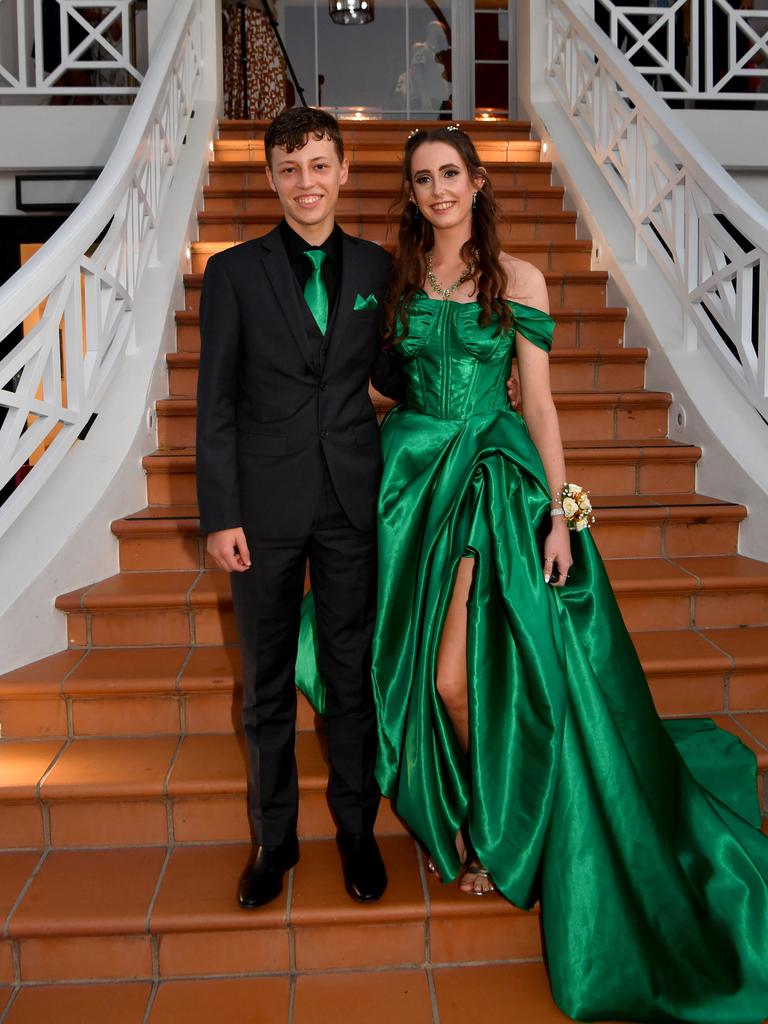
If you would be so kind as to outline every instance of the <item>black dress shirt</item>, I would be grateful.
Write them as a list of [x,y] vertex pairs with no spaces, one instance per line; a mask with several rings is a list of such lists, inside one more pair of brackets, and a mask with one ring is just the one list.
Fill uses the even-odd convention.
[[321,276],[327,292],[330,324],[339,290],[342,270],[342,233],[337,223],[323,245],[315,246],[310,244],[296,232],[283,220],[280,225],[281,236],[290,263],[302,293],[312,273],[311,262],[302,254],[311,249],[320,249],[327,253],[321,269]]

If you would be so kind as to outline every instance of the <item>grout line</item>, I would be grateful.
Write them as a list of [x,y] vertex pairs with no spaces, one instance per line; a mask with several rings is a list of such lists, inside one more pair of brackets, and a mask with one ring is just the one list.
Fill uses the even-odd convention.
[[726,713],[730,713],[729,702],[730,704],[730,685],[732,676],[736,669],[736,662],[735,658],[715,641],[700,627],[693,624],[693,631],[715,650],[727,659],[729,664],[728,668],[723,672],[723,709]]
[[295,1001],[296,993],[297,977],[295,973],[292,973],[290,977],[289,986],[289,1002],[287,1019],[289,1024],[294,1024],[295,1016]]
[[[108,986],[127,985],[153,985],[152,979],[147,976],[131,976],[133,977],[91,978],[80,978],[49,980],[51,979],[22,982],[17,986],[19,990],[43,988],[55,988],[80,986],[97,987],[101,985]],[[181,976],[173,980],[182,980]],[[54,1024],[59,1024],[58,1019]],[[50,1024],[47,1020],[44,1024]]]
[[150,1017],[159,989],[159,982],[154,981],[150,992],[143,1020],[143,1024],[149,1024]]
[[[286,926],[288,935],[289,953],[289,970],[292,978],[291,993],[291,1007],[293,1006],[294,980],[297,972],[296,961],[296,933],[292,921],[292,913],[296,865],[290,871],[288,875],[286,902]],[[292,1008],[289,1017],[289,1024],[292,1022]]]
[[0,1024],[3,1024],[6,1020],[10,1011],[14,1004],[18,996],[20,991],[19,987],[15,987],[12,992],[7,1005],[0,1015]]
[[431,965],[427,965],[424,969],[426,974],[432,1013],[433,1024],[440,1024],[440,1017],[435,982]]
[[431,902],[425,865],[425,856],[418,842],[414,840],[418,868],[425,908],[424,927],[424,970],[426,975],[432,1012],[433,1024],[441,1024],[434,977],[432,972],[431,945]]
[[68,737],[51,762],[42,774],[35,786],[35,790],[34,794],[36,799],[42,803],[41,790],[44,783],[48,778],[55,767],[64,754],[73,744],[73,739]]
[[66,696],[65,689],[65,684],[75,671],[80,667],[90,651],[90,649],[85,649],[77,660],[66,673],[65,672],[62,678],[59,690],[60,696]]
[[20,985],[22,981],[20,943],[18,939],[12,939],[10,941],[11,945],[14,985]]
[[727,715],[734,723],[739,728],[749,735],[751,739],[755,742],[760,749],[764,750],[768,750],[768,744],[756,736],[744,723],[744,719],[749,717],[749,712],[743,713],[739,710],[740,719],[736,721],[735,712],[728,712]]
[[[370,967],[306,969],[292,974],[287,971],[265,971],[214,973],[201,975],[166,975],[159,981],[149,977],[77,978],[56,980],[40,980],[21,982],[13,987],[19,990],[52,987],[97,986],[111,986],[129,984],[148,984],[160,986],[168,982],[186,982],[193,983],[230,980],[278,978],[288,980],[297,980],[302,977],[347,976],[409,972],[413,974],[425,969],[423,965],[403,964]],[[493,966],[509,966],[544,962],[542,957],[513,958],[434,963],[433,967],[439,969],[457,969]]]
[[41,852],[40,857],[23,887],[18,894],[5,920],[1,934],[3,938],[10,938],[9,932],[13,916],[19,908],[34,881],[48,857],[50,850],[46,849]]
[[[145,932],[151,936],[152,934],[150,929],[151,919],[161,886],[162,886],[170,859],[173,852],[173,848],[170,844],[166,849],[166,854],[159,872],[146,913],[145,920]],[[157,966],[155,962],[154,949],[153,944],[153,973]],[[157,979],[159,971],[153,975]]]
[[[191,659],[193,652],[193,647],[191,642],[184,658],[183,658],[176,677],[175,684],[175,693],[179,700],[179,725],[181,734],[186,734],[186,699],[183,691],[181,687],[181,681]],[[192,626],[190,626],[190,632],[192,632]]]
[[162,797],[164,801],[166,812],[166,824],[168,840],[168,845],[175,848],[175,832],[173,816],[173,798],[169,793],[169,789],[170,779],[180,756],[185,737],[183,735],[179,735],[176,747],[171,757],[162,785]]

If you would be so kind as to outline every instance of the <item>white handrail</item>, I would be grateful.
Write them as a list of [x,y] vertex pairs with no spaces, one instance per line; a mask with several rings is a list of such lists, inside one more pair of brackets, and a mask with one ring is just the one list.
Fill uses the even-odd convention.
[[48,242],[0,290],[0,343],[6,342],[32,313],[42,308],[40,319],[26,330],[25,336],[0,363],[0,415],[6,410],[0,429],[0,488],[7,484],[33,455],[35,464],[0,509],[0,536],[7,529],[69,451],[99,406],[134,335],[133,301],[143,275],[152,258],[156,231],[200,83],[204,41],[201,0],[180,0],[175,4],[147,75],[116,146],[99,179],[77,209]]
[[721,365],[764,418],[768,417],[768,213],[733,180],[644,80],[641,74],[573,0],[548,0],[548,77],[554,94],[631,221],[635,233],[637,261],[642,262],[650,251],[677,295],[686,326],[686,341],[691,348],[701,341],[710,347]]

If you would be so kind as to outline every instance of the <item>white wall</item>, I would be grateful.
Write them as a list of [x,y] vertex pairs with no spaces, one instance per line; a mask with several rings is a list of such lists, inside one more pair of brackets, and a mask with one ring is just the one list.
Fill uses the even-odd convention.
[[130,109],[130,105],[80,106],[6,106],[0,107],[0,171],[64,168],[81,168],[102,167],[113,149]]
[[716,159],[755,200],[768,209],[768,147],[765,140],[768,121],[768,108],[760,110],[676,110],[684,123],[699,139]]

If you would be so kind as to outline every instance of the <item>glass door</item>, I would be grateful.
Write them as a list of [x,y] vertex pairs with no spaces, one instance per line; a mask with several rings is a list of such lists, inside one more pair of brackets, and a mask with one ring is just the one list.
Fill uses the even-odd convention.
[[278,0],[281,31],[309,105],[320,106],[345,119],[460,119],[506,117],[515,109],[510,70],[510,53],[513,42],[513,0],[373,0],[374,19],[366,25],[338,25],[330,19],[328,0]]
[[452,31],[451,0],[374,0],[374,20],[366,25],[339,25],[330,20],[327,0],[283,0],[279,4],[281,30],[308,103],[323,107],[340,117],[363,119],[451,118],[453,114],[452,93]]

